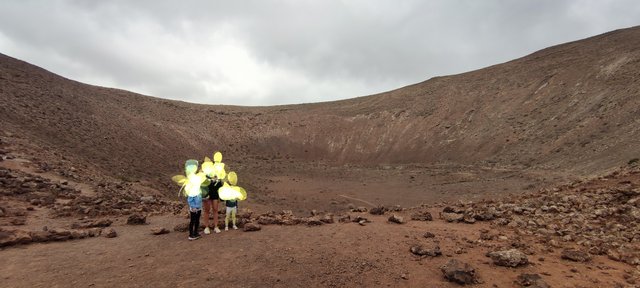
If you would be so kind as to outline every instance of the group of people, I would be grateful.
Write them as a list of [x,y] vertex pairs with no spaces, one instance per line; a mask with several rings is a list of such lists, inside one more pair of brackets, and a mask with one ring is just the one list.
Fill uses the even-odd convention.
[[[238,207],[238,201],[246,199],[246,191],[237,185],[237,176],[235,172],[231,172],[227,175],[224,167],[224,163],[221,162],[222,156],[220,152],[216,152],[214,155],[215,164],[206,156],[199,173],[198,170],[198,160],[189,159],[185,163],[185,175],[177,175],[171,178],[181,186],[180,192],[183,192],[187,199],[190,214],[189,233],[188,240],[195,240],[201,237],[199,232],[200,220],[202,216],[202,210],[204,210],[204,223],[205,225],[204,234],[219,233],[221,232],[218,226],[218,209],[220,201],[224,201],[226,209],[225,222],[225,231],[229,230],[229,220],[231,220],[233,229],[239,229],[236,225],[236,218]],[[213,212],[213,226],[209,223],[209,213]]]

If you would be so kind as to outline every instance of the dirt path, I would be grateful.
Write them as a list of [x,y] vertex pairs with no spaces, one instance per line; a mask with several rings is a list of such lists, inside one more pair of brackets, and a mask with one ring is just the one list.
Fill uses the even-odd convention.
[[339,196],[344,198],[353,200],[361,202],[371,206],[372,207],[376,207],[376,205],[372,203],[365,200],[360,199],[351,197],[344,195],[341,194],[337,196]]

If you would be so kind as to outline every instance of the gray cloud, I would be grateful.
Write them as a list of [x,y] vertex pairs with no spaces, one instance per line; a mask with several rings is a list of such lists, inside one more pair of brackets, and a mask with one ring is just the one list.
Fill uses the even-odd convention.
[[0,2],[0,52],[29,62],[66,77],[91,84],[120,88],[159,97],[211,104],[267,105],[326,101],[360,96],[391,90],[436,76],[465,72],[517,58],[546,47],[591,36],[611,30],[638,25],[640,8],[634,1],[549,1],[466,1],[458,0],[424,1],[361,0],[345,1],[274,0],[270,1],[170,1],[31,1],[9,0]]

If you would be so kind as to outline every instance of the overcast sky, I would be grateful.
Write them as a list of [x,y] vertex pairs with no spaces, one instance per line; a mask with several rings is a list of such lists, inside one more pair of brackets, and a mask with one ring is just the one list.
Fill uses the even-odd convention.
[[255,106],[330,101],[379,93],[423,81],[432,77],[460,73],[512,60],[546,47],[640,24],[640,3],[636,0],[566,0],[465,0],[386,0],[327,0],[193,1],[125,0],[119,1],[1,0],[0,5],[0,52],[44,68],[59,75],[89,84],[118,88],[157,97],[207,104],[226,104]]

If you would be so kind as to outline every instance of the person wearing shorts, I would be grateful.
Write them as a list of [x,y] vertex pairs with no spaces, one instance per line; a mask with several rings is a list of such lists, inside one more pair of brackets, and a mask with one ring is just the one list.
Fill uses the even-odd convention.
[[[208,187],[208,193],[207,198],[203,199],[204,215],[204,223],[205,227],[204,234],[210,234],[211,232],[210,227],[213,227],[214,233],[220,233],[220,229],[218,227],[218,217],[219,197],[218,190],[223,184],[221,180],[215,175],[211,178],[207,177],[212,181]],[[209,220],[209,212],[213,209],[213,225],[210,225]]]

